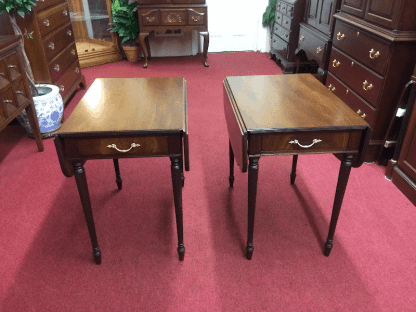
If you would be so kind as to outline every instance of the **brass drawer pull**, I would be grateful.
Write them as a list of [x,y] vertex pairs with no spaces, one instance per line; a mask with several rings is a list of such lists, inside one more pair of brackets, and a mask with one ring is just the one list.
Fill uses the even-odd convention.
[[12,103],[14,101],[10,100],[5,100],[2,102],[7,103]]
[[47,19],[46,18],[43,22],[44,26],[48,27],[50,24],[49,20]]
[[356,112],[361,118],[365,119],[366,115],[367,114],[363,113],[360,109]]
[[62,92],[66,89],[65,88],[62,84],[59,88],[60,92]]
[[336,89],[334,86],[333,87],[331,83],[328,87],[328,90],[332,92],[335,92],[336,90]]
[[337,35],[337,40],[340,41],[344,39],[345,37],[345,35],[340,33],[340,31]]
[[371,59],[375,59],[376,58],[380,55],[379,51],[375,52],[374,49],[371,49],[369,52],[369,56]]
[[17,66],[15,65],[8,65],[8,68],[17,68]]
[[335,67],[338,67],[342,64],[340,62],[335,59],[334,59],[332,63],[334,64],[332,64],[334,68]]
[[24,94],[24,92],[22,91],[16,91],[15,94]]
[[54,66],[54,70],[57,72],[61,71],[60,70],[60,68],[59,64],[57,64]]
[[366,115],[364,112],[360,117],[364,119],[365,119]]
[[357,111],[358,116],[359,115],[363,112],[359,109],[358,111]]
[[313,145],[317,143],[322,142],[322,140],[318,139],[313,139],[312,143],[308,145],[304,145],[300,144],[298,140],[295,139],[295,140],[290,141],[289,144],[297,144],[299,146],[303,148],[309,148],[313,146]]
[[63,11],[63,14],[64,16],[68,16],[68,12],[65,8]]
[[316,52],[317,54],[321,54],[322,50],[323,49],[319,46],[318,45]]
[[50,42],[49,46],[48,47],[52,50],[54,50],[54,46],[55,47],[53,42]]
[[67,32],[67,34],[68,36],[72,36],[72,31],[68,29]]
[[304,36],[302,35],[300,38],[301,42],[302,41],[304,40]]
[[74,49],[72,49],[71,52],[72,55],[76,55],[76,50]]
[[368,83],[366,79],[363,83],[363,89],[366,91],[368,91],[372,89],[373,87],[373,85]]
[[80,72],[80,69],[77,67],[76,66],[75,71],[77,74]]
[[128,152],[133,148],[141,146],[139,145],[141,144],[132,143],[129,149],[125,150],[118,149],[116,145],[117,144],[111,144],[106,147],[111,148],[115,149],[120,152],[124,153]]

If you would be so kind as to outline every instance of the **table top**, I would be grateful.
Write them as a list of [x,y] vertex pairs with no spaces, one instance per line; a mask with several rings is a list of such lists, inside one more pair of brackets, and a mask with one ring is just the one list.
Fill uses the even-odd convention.
[[155,78],[99,78],[95,80],[77,106],[57,133],[62,136],[71,136],[77,134],[106,133],[116,132],[119,134],[123,132],[156,132],[171,133],[181,131],[187,133],[186,94],[186,81],[181,77],[159,77]]
[[225,86],[233,96],[238,113],[241,117],[247,131],[252,132],[263,132],[268,131],[281,132],[324,129],[361,128],[368,127],[368,124],[341,100],[310,74],[295,74],[291,75],[246,76],[226,77],[224,82]]

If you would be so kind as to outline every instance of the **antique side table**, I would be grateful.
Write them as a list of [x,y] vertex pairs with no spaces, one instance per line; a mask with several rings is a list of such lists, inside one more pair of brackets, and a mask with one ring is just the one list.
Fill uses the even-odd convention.
[[232,188],[234,179],[234,158],[243,172],[248,171],[248,235],[246,249],[246,258],[251,260],[253,252],[253,236],[259,162],[260,156],[279,155],[294,155],[291,176],[291,184],[295,183],[297,159],[299,154],[309,154],[332,153],[341,160],[341,164],[328,236],[324,248],[324,254],[328,257],[333,246],[333,239],[338,218],[351,167],[359,167],[363,162],[372,130],[368,124],[315,78],[310,74],[297,74],[293,75],[257,76],[226,77],[224,81],[224,107],[229,137],[230,174],[229,183]]
[[185,161],[185,170],[189,171],[189,159],[186,98],[186,81],[180,77],[165,77],[163,78],[108,78],[96,79],[82,99],[58,132],[54,140],[61,168],[65,176],[70,177],[74,174],[92,243],[94,260],[97,264],[101,264],[101,252],[98,245],[84,166],[85,161],[92,159],[113,159],[118,189],[122,190],[122,181],[120,175],[118,158],[157,157],[163,156],[170,157],[178,240],[178,251],[180,261],[184,259],[185,248],[183,238],[182,203],[182,187],[184,182],[183,167]]

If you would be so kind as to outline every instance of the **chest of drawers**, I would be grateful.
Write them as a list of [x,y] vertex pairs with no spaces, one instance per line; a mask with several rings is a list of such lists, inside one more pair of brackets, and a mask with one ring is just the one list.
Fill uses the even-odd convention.
[[20,28],[33,37],[25,36],[25,50],[31,65],[34,77],[36,83],[44,83],[56,85],[60,88],[61,95],[65,103],[76,90],[77,86],[85,87],[85,80],[81,73],[73,32],[67,0],[40,0],[31,12],[23,18],[18,17],[17,21]]
[[137,0],[138,6],[138,15],[140,31],[139,37],[139,41],[145,58],[143,67],[147,68],[147,59],[150,58],[150,48],[148,38],[149,34],[160,35],[174,35],[178,36],[190,32],[196,31],[204,37],[204,42],[203,51],[201,55],[203,64],[208,68],[207,53],[209,43],[208,20],[208,9],[205,0]]
[[43,145],[37,119],[29,85],[22,60],[20,40],[22,38],[18,36],[0,36],[0,132],[21,112],[26,109],[27,114],[32,131],[38,147],[38,151],[43,151]]
[[278,0],[276,5],[275,20],[271,36],[271,48],[270,57],[276,60],[277,63],[281,65],[284,73],[293,73],[296,68],[296,59],[295,57],[299,32],[299,24],[303,18],[305,0],[286,0],[282,1]]
[[[336,20],[333,38],[333,47],[331,51],[329,63],[329,73],[325,84],[372,126],[373,133],[366,158],[366,162],[382,161],[379,157],[388,127],[393,116],[403,88],[407,82],[416,61],[416,24],[406,20],[406,16],[395,11],[405,12],[405,6],[397,6],[394,1],[390,1],[391,6],[385,7],[382,0],[374,0],[364,7],[372,13],[368,15],[349,10],[352,1],[343,0],[341,7],[341,12],[335,15]],[[390,16],[402,20],[398,29],[389,29],[388,26],[397,25],[396,21],[391,20],[389,24],[385,24],[386,16]],[[414,10],[416,1],[403,1],[403,5],[413,2],[409,10]],[[379,11],[379,19],[375,19],[377,7]],[[342,10],[352,11],[354,15],[346,13]],[[387,9],[394,10],[387,14]]]

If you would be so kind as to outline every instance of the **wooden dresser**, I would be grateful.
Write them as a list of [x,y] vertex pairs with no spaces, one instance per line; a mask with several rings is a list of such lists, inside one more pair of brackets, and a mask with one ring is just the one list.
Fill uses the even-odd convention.
[[318,69],[316,77],[323,83],[325,83],[328,70],[329,58],[332,45],[332,40],[335,23],[335,20],[333,16],[340,8],[341,0],[307,0],[305,6],[304,20],[300,25],[298,45],[297,53],[302,53],[303,62],[310,62],[314,61],[317,63]]
[[29,122],[37,144],[39,152],[44,150],[42,141],[35,109],[24,66],[22,59],[21,51],[20,36],[0,36],[0,131],[4,129],[13,119],[25,109],[28,117]]
[[276,60],[277,64],[281,64],[284,73],[294,73],[296,68],[296,59],[295,55],[299,33],[299,25],[303,17],[305,0],[286,0],[282,1],[278,0],[276,5],[275,20],[273,27],[271,42],[271,48],[270,57]]
[[334,15],[336,21],[330,58],[329,72],[326,82],[327,87],[348,104],[355,111],[371,125],[373,133],[366,158],[366,162],[372,162],[378,159],[388,127],[393,116],[402,91],[412,72],[416,61],[416,0],[343,0],[341,4],[341,12]]
[[17,19],[18,24],[22,31],[32,35],[33,39],[25,35],[25,50],[29,59],[36,83],[45,83],[57,85],[60,89],[64,104],[76,90],[77,86],[85,87],[85,80],[81,73],[73,32],[67,0],[39,0],[33,11],[23,18],[19,17]]
[[[139,37],[139,41],[145,58],[143,67],[147,68],[147,59],[150,58],[150,49],[148,39],[149,34],[162,35],[181,36],[185,33],[196,31],[204,37],[204,44],[202,56],[202,62],[208,68],[207,57],[207,52],[209,43],[208,22],[208,15],[207,6],[204,0],[137,0],[138,6],[138,15],[140,31]],[[198,41],[198,48],[200,47]]]
[[388,163],[386,171],[386,178],[392,181],[412,203],[416,206],[416,108],[416,66],[412,76],[413,84],[408,101],[404,120],[401,131],[403,136],[400,134],[393,157]]

